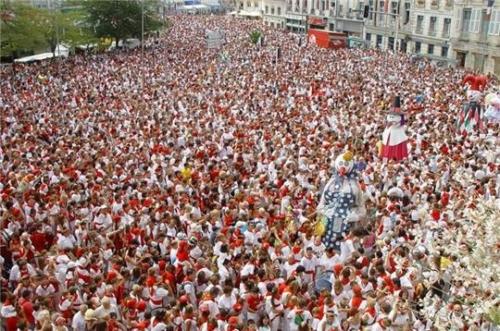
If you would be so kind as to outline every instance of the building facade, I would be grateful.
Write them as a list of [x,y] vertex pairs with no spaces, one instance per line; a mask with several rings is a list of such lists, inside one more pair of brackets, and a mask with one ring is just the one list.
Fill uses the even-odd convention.
[[451,40],[451,30],[453,18],[453,0],[416,0],[414,7],[411,11],[410,24],[411,30],[411,34],[409,46],[409,52],[423,55],[433,60],[441,61],[447,65],[454,62]]
[[475,70],[479,72],[491,73],[500,78],[500,3],[493,1],[465,0],[456,0],[454,6],[453,12],[454,20],[451,40],[457,65]]
[[262,0],[262,6],[263,20],[266,25],[277,28],[285,28],[286,24],[286,7],[287,5],[285,0]]
[[[500,0],[322,0],[237,0],[239,10],[261,10],[265,24],[278,28],[285,28],[293,32],[304,33],[308,29],[321,29],[345,33],[349,36],[361,37],[367,46],[424,56],[443,65],[456,65],[500,76]],[[367,18],[364,17],[365,5],[369,8]]]

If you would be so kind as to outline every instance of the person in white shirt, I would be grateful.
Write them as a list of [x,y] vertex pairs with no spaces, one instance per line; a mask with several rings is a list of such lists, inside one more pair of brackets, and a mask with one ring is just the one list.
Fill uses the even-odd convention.
[[237,300],[236,296],[233,292],[233,288],[229,286],[225,286],[223,290],[223,295],[218,297],[216,301],[218,305],[219,309],[223,309],[227,311],[231,311],[232,307],[236,304]]
[[308,326],[310,327],[312,323],[313,319],[311,313],[307,310],[305,310],[301,308],[296,308],[294,309],[288,313],[287,318],[287,322],[289,326],[289,331],[297,331]]
[[69,228],[64,228],[61,234],[58,234],[58,238],[57,243],[59,249],[73,249],[77,241],[74,235],[70,233],[70,232]]
[[321,240],[321,236],[317,236],[314,241],[314,245],[313,243],[312,248],[313,250],[315,255],[319,258],[324,255],[324,254],[326,247],[322,242]]
[[332,310],[330,310],[326,312],[324,317],[323,318],[319,323],[317,329],[317,331],[331,331],[338,330],[340,327],[339,323],[335,318],[335,312]]
[[323,253],[318,262],[319,266],[320,267],[322,271],[332,271],[334,266],[337,264],[342,263],[340,262],[340,258],[336,253],[336,252],[333,247],[330,247]]
[[86,331],[86,327],[85,314],[88,308],[87,305],[81,305],[79,310],[73,317],[71,325],[73,331]]
[[301,261],[301,265],[304,266],[305,270],[305,274],[304,281],[308,283],[313,283],[315,278],[316,271],[316,267],[319,265],[318,260],[314,254],[313,255],[313,251],[312,247],[307,247],[305,256],[303,257]]
[[101,301],[101,306],[98,307],[94,312],[94,316],[98,319],[103,319],[109,316],[111,312],[114,312],[118,318],[120,320],[120,316],[118,308],[114,305],[111,304],[110,299],[110,298],[105,296]]
[[35,292],[37,296],[42,297],[46,297],[46,298],[51,296],[55,293],[55,289],[53,285],[51,284],[50,283],[48,279],[46,278],[41,281],[40,285],[36,288]]

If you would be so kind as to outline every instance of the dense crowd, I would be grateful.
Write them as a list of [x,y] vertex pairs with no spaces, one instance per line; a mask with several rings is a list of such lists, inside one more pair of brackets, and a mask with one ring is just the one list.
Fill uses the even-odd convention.
[[[410,56],[371,50],[328,50],[306,45],[298,35],[261,26],[259,22],[212,16],[171,16],[172,26],[161,36],[149,40],[143,54],[140,49],[71,57],[63,61],[3,67],[0,93],[1,289],[1,319],[5,330],[225,330],[293,331],[300,330],[494,330],[499,310],[498,228],[499,224],[498,125],[487,125],[483,131],[463,135],[456,130],[457,116],[465,100],[462,69],[439,68],[426,61],[415,62]],[[325,247],[316,231],[316,206],[337,154],[350,150],[358,164],[367,214],[346,236],[339,252]],[[378,157],[386,112],[396,94],[401,96],[402,107],[408,114],[409,158],[398,164]],[[222,49],[207,49],[206,30],[223,30],[226,41]],[[258,27],[265,35],[263,46],[253,45],[248,34]],[[491,76],[488,89],[495,89],[497,82]]]

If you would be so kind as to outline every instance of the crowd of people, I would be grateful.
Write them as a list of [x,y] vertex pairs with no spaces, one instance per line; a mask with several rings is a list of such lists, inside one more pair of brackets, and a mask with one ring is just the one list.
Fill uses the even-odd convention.
[[[140,49],[70,57],[66,60],[1,68],[0,125],[1,319],[5,330],[183,330],[259,331],[336,330],[493,330],[499,321],[498,242],[499,219],[498,124],[486,125],[484,130],[464,135],[456,129],[457,116],[467,97],[460,83],[465,73],[462,69],[440,68],[427,61],[414,62],[410,55],[355,49],[328,50],[308,45],[298,35],[263,26],[260,22],[220,16],[172,16],[169,29]],[[367,215],[346,235],[339,251],[324,246],[317,232],[316,207],[337,155],[349,149],[358,165]],[[380,159],[380,142],[386,115],[395,95],[400,95],[402,107],[408,114],[409,158],[399,163]],[[206,30],[223,31],[226,39],[221,49],[208,49]],[[265,36],[261,45],[253,44],[248,34],[258,28]],[[490,77],[487,89],[497,89],[497,81]]]

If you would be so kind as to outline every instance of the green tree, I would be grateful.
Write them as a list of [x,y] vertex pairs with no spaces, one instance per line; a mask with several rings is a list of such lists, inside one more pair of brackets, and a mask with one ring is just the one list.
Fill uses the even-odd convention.
[[251,42],[256,45],[259,41],[261,37],[262,33],[260,32],[262,31],[256,30],[253,31],[249,33],[251,34],[249,34]]
[[113,38],[118,46],[119,41],[125,38],[140,38],[142,33],[142,15],[144,11],[144,32],[146,33],[160,29],[164,24],[157,16],[154,10],[159,1],[151,0],[144,0],[144,2],[137,0],[131,0],[127,1],[119,0],[89,0],[83,4],[88,13],[86,20],[88,25],[92,28],[96,36],[100,38]]
[[23,52],[31,52],[46,46],[43,33],[34,22],[38,22],[40,18],[40,11],[30,6],[21,5],[23,4],[2,1],[0,4],[0,26],[1,36],[0,43],[1,47],[0,51],[2,57],[16,57]]
[[98,40],[92,34],[90,29],[85,25],[85,13],[82,11],[73,11],[63,12],[58,9],[54,10],[42,10],[38,21],[39,29],[43,32],[44,40],[50,48],[51,52],[55,53],[58,42],[66,45],[67,46],[74,47],[78,45],[92,43],[96,42]]

